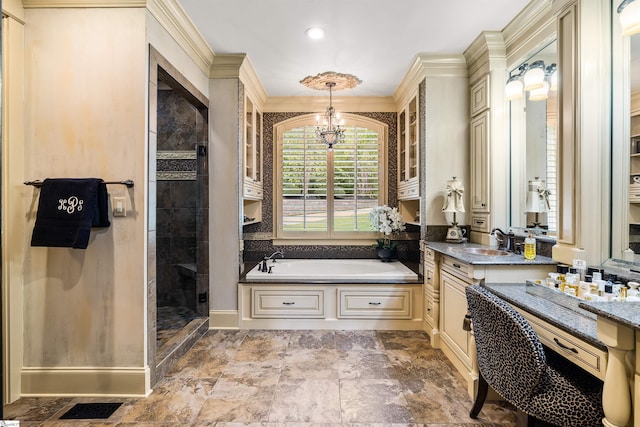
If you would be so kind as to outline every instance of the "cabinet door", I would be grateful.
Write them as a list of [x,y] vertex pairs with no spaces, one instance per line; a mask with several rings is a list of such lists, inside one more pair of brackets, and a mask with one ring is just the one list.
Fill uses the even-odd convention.
[[419,100],[416,93],[398,115],[398,145],[397,149],[398,157],[398,187],[402,186],[408,183],[417,187],[419,174],[419,110]]
[[472,117],[485,110],[489,108],[489,98],[488,94],[489,88],[489,76],[487,75],[479,81],[474,84],[471,88],[470,93],[470,112]]
[[441,305],[440,316],[441,338],[456,355],[458,359],[468,367],[471,368],[470,349],[470,333],[463,329],[463,321],[467,311],[467,304],[465,288],[468,284],[444,270],[441,270],[440,274],[441,286]]
[[485,111],[476,117],[472,119],[471,124],[470,136],[471,176],[471,203],[473,212],[490,212],[490,206],[489,201],[490,189],[489,184],[490,180],[489,173],[490,169],[489,158],[489,142],[488,138],[489,130],[489,112]]
[[244,131],[244,175],[247,181],[253,181],[255,178],[255,151],[256,147],[254,143],[254,105],[249,97],[245,97]]
[[244,130],[244,156],[243,161],[244,163],[243,198],[253,200],[262,200],[263,195],[262,174],[262,114],[248,96],[245,99]]

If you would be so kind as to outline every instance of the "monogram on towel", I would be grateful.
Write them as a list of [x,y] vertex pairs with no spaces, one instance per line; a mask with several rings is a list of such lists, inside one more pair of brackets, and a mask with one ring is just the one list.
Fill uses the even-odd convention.
[[37,215],[30,246],[67,247],[85,249],[88,245],[91,227],[108,227],[110,223],[108,216],[108,196],[106,185],[102,179],[94,178],[69,178],[49,179],[44,180],[40,193]]

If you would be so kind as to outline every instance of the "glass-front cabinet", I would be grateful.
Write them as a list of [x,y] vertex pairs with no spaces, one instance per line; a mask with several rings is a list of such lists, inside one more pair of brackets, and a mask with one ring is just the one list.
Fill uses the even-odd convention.
[[631,96],[630,142],[629,187],[629,247],[635,253],[639,253],[640,246],[636,240],[636,237],[640,228],[640,93],[636,93]]
[[244,170],[243,186],[244,224],[259,222],[261,219],[261,202],[263,198],[262,153],[263,144],[262,131],[262,114],[255,104],[249,96],[245,96],[244,111],[243,172]]
[[398,200],[415,200],[419,199],[419,125],[418,113],[419,109],[417,92],[415,93],[398,115]]

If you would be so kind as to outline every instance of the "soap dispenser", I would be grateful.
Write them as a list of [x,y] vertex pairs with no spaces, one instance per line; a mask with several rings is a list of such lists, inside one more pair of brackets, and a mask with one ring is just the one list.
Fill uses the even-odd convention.
[[536,256],[536,240],[531,231],[529,231],[527,236],[524,240],[524,258],[527,260],[534,260]]

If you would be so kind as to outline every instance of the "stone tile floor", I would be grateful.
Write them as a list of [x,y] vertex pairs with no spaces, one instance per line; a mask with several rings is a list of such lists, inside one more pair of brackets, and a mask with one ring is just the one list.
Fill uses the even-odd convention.
[[[485,426],[502,427],[515,425],[515,412],[507,404],[487,401],[478,420],[469,419],[468,413],[472,403],[466,392],[466,384],[440,350],[433,349],[426,334],[420,331],[246,331],[209,331],[178,363],[147,398],[23,398],[5,407],[4,418],[21,420],[20,427],[112,427],[237,426],[290,427],[296,426],[321,427],[347,426],[360,427],[377,426],[474,427]],[[58,420],[60,416],[77,403],[121,401],[125,403],[107,420]]]

